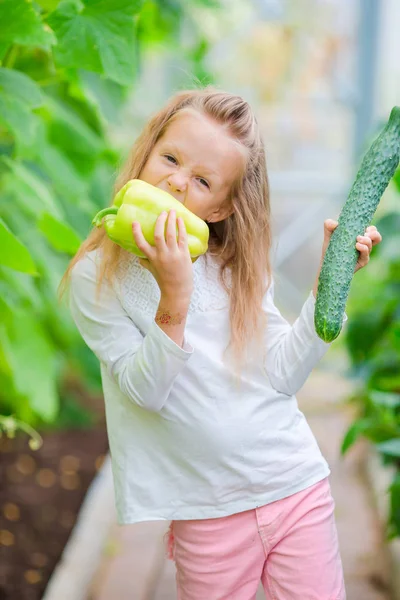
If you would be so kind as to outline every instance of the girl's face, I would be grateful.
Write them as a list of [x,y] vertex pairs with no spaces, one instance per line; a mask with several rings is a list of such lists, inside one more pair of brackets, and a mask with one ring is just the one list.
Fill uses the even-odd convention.
[[209,222],[218,222],[228,217],[233,211],[227,201],[231,187],[243,167],[243,155],[221,125],[200,114],[200,113],[182,113],[170,124],[164,134],[155,145],[140,175],[140,179],[168,192],[196,215]]

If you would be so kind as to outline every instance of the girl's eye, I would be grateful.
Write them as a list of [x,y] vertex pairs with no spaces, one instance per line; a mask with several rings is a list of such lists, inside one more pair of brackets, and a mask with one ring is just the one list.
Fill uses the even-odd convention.
[[209,188],[209,184],[208,183],[205,179],[201,178],[199,178],[199,182],[200,181],[202,185],[207,186],[205,187]]
[[[171,155],[164,155],[165,158],[170,162],[174,164],[177,164],[177,162],[175,158]],[[198,178],[198,181],[202,183],[200,184],[208,188],[210,187],[208,183],[205,179],[201,178]]]

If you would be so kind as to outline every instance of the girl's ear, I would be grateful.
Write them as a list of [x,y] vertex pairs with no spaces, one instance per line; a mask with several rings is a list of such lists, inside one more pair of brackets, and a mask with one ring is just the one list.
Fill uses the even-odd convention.
[[220,208],[213,212],[210,218],[206,219],[207,222],[212,223],[216,223],[222,221],[226,219],[234,213],[233,206],[232,202],[228,205],[222,205]]

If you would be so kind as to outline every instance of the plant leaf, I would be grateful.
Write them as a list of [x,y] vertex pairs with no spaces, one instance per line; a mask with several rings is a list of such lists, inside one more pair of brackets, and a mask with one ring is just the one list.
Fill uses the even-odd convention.
[[37,318],[29,313],[20,311],[15,313],[9,338],[8,350],[9,354],[8,359],[13,372],[14,383],[17,393],[27,397],[32,408],[42,419],[49,422],[53,420],[58,410],[59,404],[56,382],[56,376],[55,349],[51,344],[46,333]]
[[10,69],[0,68],[0,123],[3,123],[15,136],[18,148],[21,152],[25,147],[31,146],[34,142],[38,125],[38,117],[32,113],[32,109],[39,107],[43,100],[40,88],[35,82],[23,73]]
[[93,168],[99,155],[104,149],[104,141],[81,119],[77,113],[61,103],[48,98],[46,102],[46,117],[48,121],[48,138],[50,143],[61,150],[68,158],[74,166],[75,170],[85,176],[89,176]]
[[6,93],[11,99],[23,102],[28,107],[32,109],[37,108],[43,104],[43,96],[40,87],[29,77],[19,71],[11,69],[0,67],[0,86],[2,94]]
[[20,206],[25,212],[33,217],[37,216],[44,210],[52,213],[55,217],[62,218],[63,214],[60,208],[45,182],[26,166],[3,156],[0,160],[11,173],[9,177],[6,175],[3,179],[3,193],[8,192],[16,199]]
[[43,304],[43,299],[36,283],[36,278],[31,277],[29,274],[21,272],[8,268],[0,268],[0,295],[7,296],[7,301],[9,305],[14,311],[22,306],[27,310],[35,310],[40,311]]
[[377,444],[376,447],[379,452],[392,456],[400,458],[400,436],[397,438],[393,438],[381,443]]
[[343,456],[355,442],[359,436],[371,426],[371,421],[367,418],[362,418],[352,423],[348,429],[343,439],[340,452]]
[[400,536],[400,472],[397,472],[389,488],[390,494],[390,513],[388,521],[389,529],[389,539]]
[[74,255],[78,249],[81,243],[81,240],[76,232],[67,224],[57,219],[48,213],[43,213],[38,222],[39,229],[54,248],[59,251]]
[[43,23],[39,14],[36,10],[34,3],[28,0],[1,0],[0,5],[0,47],[5,48],[12,44],[17,44],[25,46],[34,46],[47,49],[57,42],[53,33],[47,25]]
[[138,34],[140,41],[143,46],[148,46],[162,43],[166,43],[169,47],[179,43],[177,34],[181,26],[184,11],[179,3],[150,0],[145,0],[139,17],[138,26]]
[[6,226],[4,222],[0,219],[0,264],[11,268],[15,270],[20,271],[34,275],[38,274],[35,264],[28,250],[11,232]]
[[36,0],[36,3],[40,5],[42,7],[47,11],[51,11],[55,10],[55,9],[59,3],[59,0]]
[[94,72],[78,70],[78,83],[70,86],[70,92],[75,98],[80,95],[84,95],[87,102],[90,102],[91,106],[95,107],[102,123],[105,128],[107,123],[118,123],[121,118],[121,109],[127,97],[127,88],[122,86],[114,81],[104,78],[99,74]]
[[399,192],[400,192],[400,166],[396,171],[393,178],[394,180],[394,182]]
[[376,404],[384,406],[391,408],[396,408],[394,407],[400,406],[400,394],[396,393],[387,392],[383,392],[379,390],[372,389],[368,392],[372,401]]
[[56,33],[59,43],[55,50],[56,62],[61,66],[68,67],[81,68],[91,71],[103,73],[110,79],[124,85],[132,84],[135,74],[135,26],[134,15],[138,13],[142,4],[142,0],[62,0],[55,11],[49,15],[47,20],[50,26]]
[[[45,124],[41,122],[37,142],[30,152],[29,159],[37,164],[47,177],[53,188],[56,193],[66,197],[73,204],[81,203],[88,193],[88,184],[76,170],[73,164],[62,150],[49,142],[47,138],[47,133]],[[48,211],[60,219],[63,215],[60,213],[59,204],[56,204],[58,212],[49,209]],[[49,187],[46,193],[49,194]]]

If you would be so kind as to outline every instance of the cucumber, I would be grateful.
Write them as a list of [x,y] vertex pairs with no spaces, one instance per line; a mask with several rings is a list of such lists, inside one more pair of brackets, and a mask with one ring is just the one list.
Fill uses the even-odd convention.
[[347,299],[359,252],[355,247],[357,235],[364,235],[372,219],[383,194],[391,179],[400,161],[400,107],[395,106],[392,110],[387,124],[366,152],[348,196],[339,216],[338,225],[333,232],[325,254],[319,277],[315,307],[314,323],[316,332],[321,339],[328,343],[332,342],[340,333]]

